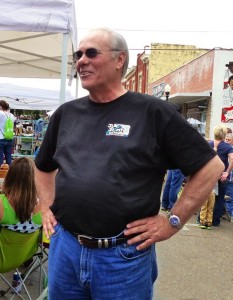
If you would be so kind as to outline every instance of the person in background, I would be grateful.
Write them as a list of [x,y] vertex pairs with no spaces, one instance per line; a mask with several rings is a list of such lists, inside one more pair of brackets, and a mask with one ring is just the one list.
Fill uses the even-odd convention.
[[[48,269],[48,283],[49,299],[97,299],[106,300],[133,299],[148,300],[153,298],[153,284],[157,277],[157,266],[155,250],[155,243],[168,239],[180,230],[201,205],[213,188],[223,170],[223,164],[215,152],[197,131],[169,103],[149,95],[128,91],[123,88],[122,81],[128,68],[129,52],[125,38],[116,32],[105,28],[91,30],[80,42],[78,49],[74,56],[77,71],[83,88],[89,90],[89,95],[60,105],[51,117],[45,137],[35,161],[36,165],[36,182],[43,213],[43,226],[46,236],[50,238]],[[185,176],[190,176],[180,197],[173,207],[170,215],[160,214],[160,196],[166,169],[180,169]]]
[[[199,228],[204,229],[212,229],[213,215],[215,204],[216,197],[218,201],[216,205],[220,211],[222,209],[221,204],[222,198],[224,199],[225,196],[224,191],[225,179],[224,182],[220,181],[216,185],[204,204],[201,206],[200,213],[198,221],[199,221]],[[210,143],[220,156],[225,162],[225,156],[229,156],[229,158],[233,158],[233,154],[228,153],[229,147],[221,143],[225,136],[225,141],[231,139],[232,135],[231,133],[226,133],[230,131],[230,130],[224,126],[220,125],[214,128],[214,141],[210,141]],[[215,215],[214,226],[218,226],[220,223],[216,216],[216,212],[218,215],[218,210],[217,212],[215,208]],[[226,179],[226,186],[228,183]],[[230,168],[227,170],[230,170],[231,166]],[[219,193],[220,190],[220,195]]]
[[42,133],[44,123],[44,119],[41,117],[36,121],[35,126],[35,131],[36,135],[38,135]]
[[215,202],[215,198],[218,194],[218,190],[214,189],[213,190],[209,196],[206,201],[201,207],[200,212],[199,225],[198,227],[202,229],[212,229],[213,211],[214,206]]
[[[226,213],[227,213],[229,218],[230,218],[231,222],[233,222],[233,169],[230,173],[229,180],[227,183],[226,190],[225,198],[226,202],[225,201]],[[226,135],[225,142],[229,144],[233,147],[233,137],[232,133],[229,133]]]
[[[2,193],[0,196],[0,222],[1,226],[5,226],[10,227],[11,230],[20,231],[32,231],[36,229],[31,229],[32,225],[28,224],[26,229],[24,223],[30,220],[35,220],[35,226],[41,226],[42,222],[39,201],[38,201],[35,183],[34,172],[35,165],[33,160],[29,158],[25,157],[21,157],[14,160],[10,166],[4,180],[2,189]],[[8,210],[8,207],[12,207],[13,209]],[[18,224],[18,228],[16,228]]]
[[179,169],[174,169],[176,170],[168,170],[167,175],[166,181],[162,197],[161,210],[168,211],[170,211],[174,205],[178,197],[178,194],[180,190],[185,177]]
[[218,196],[216,196],[213,214],[213,220],[212,225],[215,226],[219,226],[223,215],[224,209],[226,189],[227,184],[227,180],[229,180],[230,172],[232,171],[233,167],[233,147],[224,141],[227,133],[227,128],[225,125],[221,124],[214,127],[214,140],[209,142],[210,144],[214,149],[224,164],[225,168],[223,173],[218,181]]
[[233,134],[231,133],[227,133],[225,138],[225,142],[231,145],[232,147],[233,145]]
[[232,133],[232,129],[228,127],[227,128],[227,134]]
[[[178,196],[178,194],[180,191],[183,183],[185,179],[185,177],[179,169],[176,169],[172,170],[168,170],[164,189],[162,195],[161,210],[170,212],[172,208],[177,200]],[[182,115],[182,106],[177,104],[171,104],[176,108],[178,112]]]
[[[22,157],[14,160],[10,166],[3,183],[2,192],[0,196],[0,223],[1,227],[5,227],[10,230],[25,233],[31,233],[39,229],[42,225],[42,219],[40,209],[40,204],[37,197],[34,174],[34,170],[35,166],[34,161],[26,157]],[[0,264],[0,270],[5,264],[6,266],[8,262],[4,260],[4,256],[1,251],[4,251],[4,247],[1,243],[1,238],[0,241],[0,255],[1,259]]]
[[2,100],[0,100],[0,165],[2,165],[5,157],[5,160],[6,164],[10,165],[12,161],[12,153],[13,143],[13,139],[9,140],[4,139],[4,136],[3,136],[5,124],[7,117],[10,117],[14,123],[15,118],[13,114],[9,112],[9,105],[6,101]]

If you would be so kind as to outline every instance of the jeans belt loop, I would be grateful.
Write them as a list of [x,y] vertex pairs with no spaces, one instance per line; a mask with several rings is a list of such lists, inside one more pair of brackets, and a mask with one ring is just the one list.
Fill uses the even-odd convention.
[[116,246],[116,238],[114,236],[112,239],[112,247],[115,248]]

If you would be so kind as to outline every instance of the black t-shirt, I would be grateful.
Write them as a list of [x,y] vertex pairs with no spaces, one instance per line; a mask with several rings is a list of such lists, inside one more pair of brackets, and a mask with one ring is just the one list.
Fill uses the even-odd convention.
[[43,142],[35,161],[38,169],[48,172],[58,169],[56,180],[55,200],[51,208],[57,220],[67,229],[71,231],[98,237],[113,236],[124,230],[127,223],[134,220],[158,214],[160,206],[160,193],[166,169],[178,168],[186,176],[194,173],[216,155],[214,151],[198,132],[179,114],[175,108],[166,102],[151,96],[132,92],[128,92],[115,100],[102,104],[93,102],[86,97],[68,102],[60,106],[52,116]]

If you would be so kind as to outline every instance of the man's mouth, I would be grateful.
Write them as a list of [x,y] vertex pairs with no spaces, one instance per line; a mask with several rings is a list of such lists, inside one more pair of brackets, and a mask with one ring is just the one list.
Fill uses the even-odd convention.
[[81,71],[80,74],[81,77],[85,77],[91,74],[91,72],[85,71]]

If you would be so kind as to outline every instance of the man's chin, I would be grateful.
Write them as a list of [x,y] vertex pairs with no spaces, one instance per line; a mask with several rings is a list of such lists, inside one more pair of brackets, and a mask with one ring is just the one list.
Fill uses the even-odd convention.
[[91,87],[91,85],[92,87],[94,83],[93,80],[91,80],[87,78],[83,77],[85,78],[80,78],[81,84],[84,89],[87,89]]
[[88,84],[88,83],[84,81],[84,83],[82,80],[81,84],[82,88],[88,90],[91,88],[91,84]]

